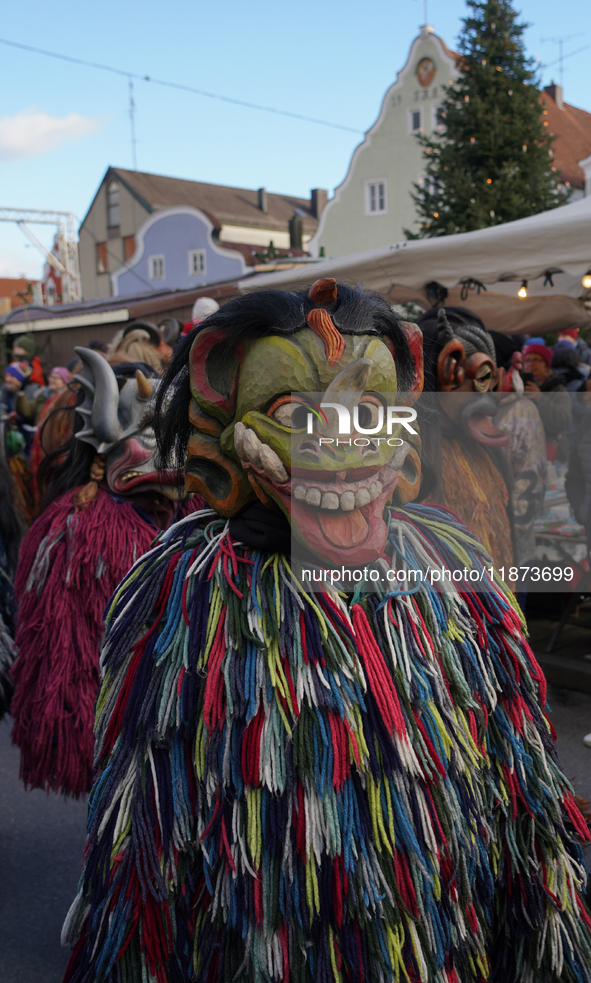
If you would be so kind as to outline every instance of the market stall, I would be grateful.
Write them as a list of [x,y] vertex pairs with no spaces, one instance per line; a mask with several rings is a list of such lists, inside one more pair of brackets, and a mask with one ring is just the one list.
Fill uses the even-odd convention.
[[447,304],[462,303],[479,313],[489,328],[506,333],[542,333],[566,327],[588,328],[591,324],[591,312],[585,304],[586,297],[591,301],[591,290],[581,284],[591,265],[591,200],[590,196],[559,208],[513,222],[457,235],[401,242],[383,248],[317,262],[310,266],[263,274],[240,281],[239,286],[242,291],[264,288],[298,288],[321,276],[353,280],[386,296],[395,304],[409,299],[430,307],[434,295],[427,292],[427,286],[433,283],[448,291]]

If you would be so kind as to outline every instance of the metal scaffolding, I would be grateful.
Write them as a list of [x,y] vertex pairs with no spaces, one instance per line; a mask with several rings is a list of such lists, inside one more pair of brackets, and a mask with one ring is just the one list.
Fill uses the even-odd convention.
[[[78,254],[78,245],[75,215],[69,212],[30,209],[0,208],[0,221],[15,222],[32,243],[44,256],[46,260],[61,276],[62,292],[62,299],[64,303],[80,302],[81,298],[81,283]],[[56,242],[58,255],[47,249],[29,228],[28,224],[45,224],[57,226]]]

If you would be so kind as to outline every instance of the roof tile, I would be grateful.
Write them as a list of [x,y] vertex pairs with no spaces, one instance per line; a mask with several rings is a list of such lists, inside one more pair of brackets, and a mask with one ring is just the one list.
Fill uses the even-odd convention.
[[218,185],[116,168],[111,168],[111,172],[115,172],[145,200],[154,210],[179,205],[192,206],[201,210],[208,216],[216,229],[226,224],[273,230],[285,230],[296,209],[301,212],[304,233],[312,234],[316,231],[317,220],[312,213],[310,200],[287,195],[276,194],[267,192],[267,213],[259,208],[257,190]]

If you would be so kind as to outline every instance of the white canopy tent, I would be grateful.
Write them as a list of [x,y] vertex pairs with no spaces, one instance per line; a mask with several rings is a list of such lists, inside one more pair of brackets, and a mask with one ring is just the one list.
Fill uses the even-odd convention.
[[[542,322],[551,321],[543,330],[550,331],[569,322],[578,327],[588,327],[591,319],[580,298],[584,293],[580,278],[591,268],[591,195],[571,204],[514,222],[461,234],[401,242],[387,247],[299,266],[293,269],[258,275],[239,282],[242,291],[267,288],[295,289],[323,276],[355,281],[394,300],[400,299],[398,288],[404,288],[410,300],[413,291],[420,295],[427,283],[435,281],[451,291],[447,303],[460,303],[458,287],[469,281],[487,285],[487,293],[471,293],[465,304],[480,312],[485,307],[489,314],[487,325],[506,332],[532,330],[542,331]],[[528,284],[528,299],[516,301],[515,296],[524,279]],[[489,322],[499,320],[492,308],[502,311],[502,324]],[[513,313],[508,324],[505,319],[510,309]],[[527,312],[528,327],[521,325]]]

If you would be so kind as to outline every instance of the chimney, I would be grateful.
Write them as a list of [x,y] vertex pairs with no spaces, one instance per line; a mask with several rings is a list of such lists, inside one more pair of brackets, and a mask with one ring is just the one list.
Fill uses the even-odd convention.
[[563,99],[563,89],[561,85],[558,85],[553,82],[549,85],[545,86],[544,91],[549,94],[556,104],[558,108],[562,110],[564,108]]
[[302,250],[303,248],[303,223],[301,215],[296,211],[289,221],[290,248]]
[[328,194],[327,190],[318,188],[311,190],[311,212],[316,219],[319,219],[327,202]]
[[260,187],[257,192],[258,198],[258,206],[261,211],[265,213],[269,212],[268,211],[267,194],[265,187]]

